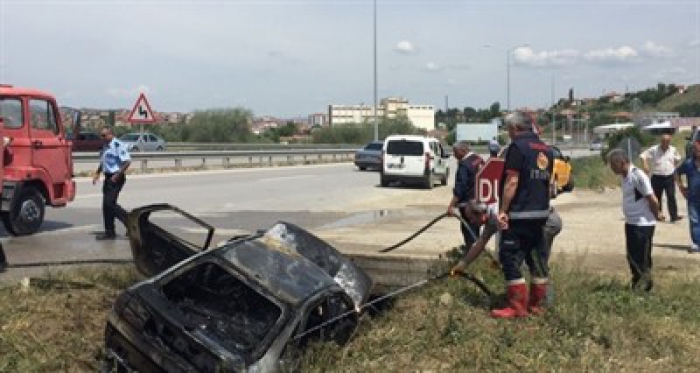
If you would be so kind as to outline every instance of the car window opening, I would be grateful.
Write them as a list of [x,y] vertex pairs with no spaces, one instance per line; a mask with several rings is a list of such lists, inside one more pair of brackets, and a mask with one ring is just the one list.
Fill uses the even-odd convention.
[[211,337],[218,339],[227,348],[238,351],[249,362],[255,360],[255,352],[280,317],[282,311],[278,306],[216,264],[211,262],[198,265],[163,286],[163,294],[178,307],[188,321],[198,329],[211,333]]

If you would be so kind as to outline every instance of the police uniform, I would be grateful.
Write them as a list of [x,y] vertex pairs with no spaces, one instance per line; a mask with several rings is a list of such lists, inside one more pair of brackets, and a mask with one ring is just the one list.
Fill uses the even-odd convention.
[[105,236],[115,236],[115,218],[119,219],[122,223],[126,225],[127,212],[117,203],[118,197],[126,181],[126,175],[121,174],[117,182],[112,181],[112,177],[120,171],[124,163],[129,162],[131,159],[125,145],[115,138],[110,143],[104,146],[101,155],[101,169],[104,174],[103,193],[103,202],[102,206],[105,232]]
[[[477,154],[473,153],[469,153],[460,160],[455,179],[455,185],[453,189],[453,194],[458,200],[458,205],[461,216],[466,219],[466,213],[467,203],[475,198],[475,191],[476,175],[479,169],[483,166],[484,162],[482,158]],[[474,224],[470,223],[468,228],[461,224],[460,227],[467,250],[472,245],[479,234],[480,224]],[[472,233],[468,232],[470,228]]]
[[[541,312],[540,306],[545,298],[548,279],[547,261],[549,246],[545,241],[544,228],[550,213],[550,203],[549,188],[553,166],[553,154],[551,148],[542,142],[535,133],[525,132],[515,137],[506,151],[504,172],[500,188],[502,197],[508,174],[518,174],[518,183],[517,188],[507,212],[509,221],[508,229],[502,231],[499,254],[499,258],[508,287],[507,291],[510,307],[492,312],[493,317],[514,317],[527,315],[528,309],[535,314]],[[523,260],[527,265],[532,276],[532,284],[528,297],[527,286],[520,270]]]

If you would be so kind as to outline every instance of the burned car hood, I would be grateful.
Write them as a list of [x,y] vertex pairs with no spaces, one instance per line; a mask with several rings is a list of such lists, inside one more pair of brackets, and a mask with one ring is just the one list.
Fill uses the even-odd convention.
[[[193,216],[173,206],[165,204],[158,204],[137,208],[130,213],[127,221],[131,247],[137,269],[145,276],[152,277],[203,251],[219,256],[232,264],[237,271],[245,272],[246,276],[259,282],[264,287],[278,292],[291,302],[307,295],[311,291],[325,285],[329,278],[342,288],[352,300],[358,309],[369,297],[373,284],[371,278],[360,268],[330,245],[307,231],[291,223],[279,222],[263,233],[237,237],[212,250],[208,248],[215,231],[213,227]],[[203,245],[197,245],[175,234],[166,227],[153,222],[150,215],[155,212],[162,212],[179,215],[203,228],[206,235]]]

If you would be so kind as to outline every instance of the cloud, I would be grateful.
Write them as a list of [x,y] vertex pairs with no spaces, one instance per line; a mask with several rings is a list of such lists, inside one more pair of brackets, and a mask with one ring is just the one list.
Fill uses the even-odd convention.
[[676,78],[685,76],[688,74],[688,70],[680,66],[676,66],[669,69],[664,69],[659,71],[653,75],[654,78],[659,80]]
[[440,66],[433,62],[427,62],[425,68],[427,70],[433,72],[442,70],[442,68]]
[[691,40],[688,44],[688,47],[695,48],[700,47],[700,39],[693,39],[695,40]]
[[407,41],[399,41],[394,48],[395,51],[401,54],[406,54],[406,55],[418,53],[416,48],[411,42]]
[[671,57],[675,54],[671,48],[661,45],[657,44],[652,41],[647,41],[642,48],[643,53],[647,56],[654,58],[662,58]]
[[106,94],[112,97],[120,99],[137,99],[140,93],[148,94],[153,92],[148,86],[144,85],[140,85],[134,88],[112,87],[106,89]]
[[627,46],[623,46],[618,48],[611,48],[592,50],[584,54],[585,59],[590,62],[607,64],[610,63],[628,63],[634,61],[639,57],[639,53],[634,48]]
[[535,52],[531,47],[520,47],[513,50],[513,55],[515,63],[533,66],[557,66],[570,65],[576,63],[580,55],[580,51],[573,49],[567,49]]
[[447,81],[447,85],[452,86],[462,86],[466,85],[466,83],[462,81],[455,79],[448,79]]

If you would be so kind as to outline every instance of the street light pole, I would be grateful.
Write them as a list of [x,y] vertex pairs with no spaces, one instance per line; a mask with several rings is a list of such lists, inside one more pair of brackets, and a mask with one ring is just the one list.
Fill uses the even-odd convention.
[[553,73],[552,75],[551,88],[551,96],[552,102],[551,106],[552,112],[552,145],[556,145],[556,115],[555,94],[555,77]]
[[378,104],[377,99],[378,94],[377,93],[378,89],[377,88],[377,0],[373,0],[373,37],[374,51],[373,55],[374,77],[373,109],[374,123],[374,139],[376,142],[379,138],[378,124],[377,109]]

